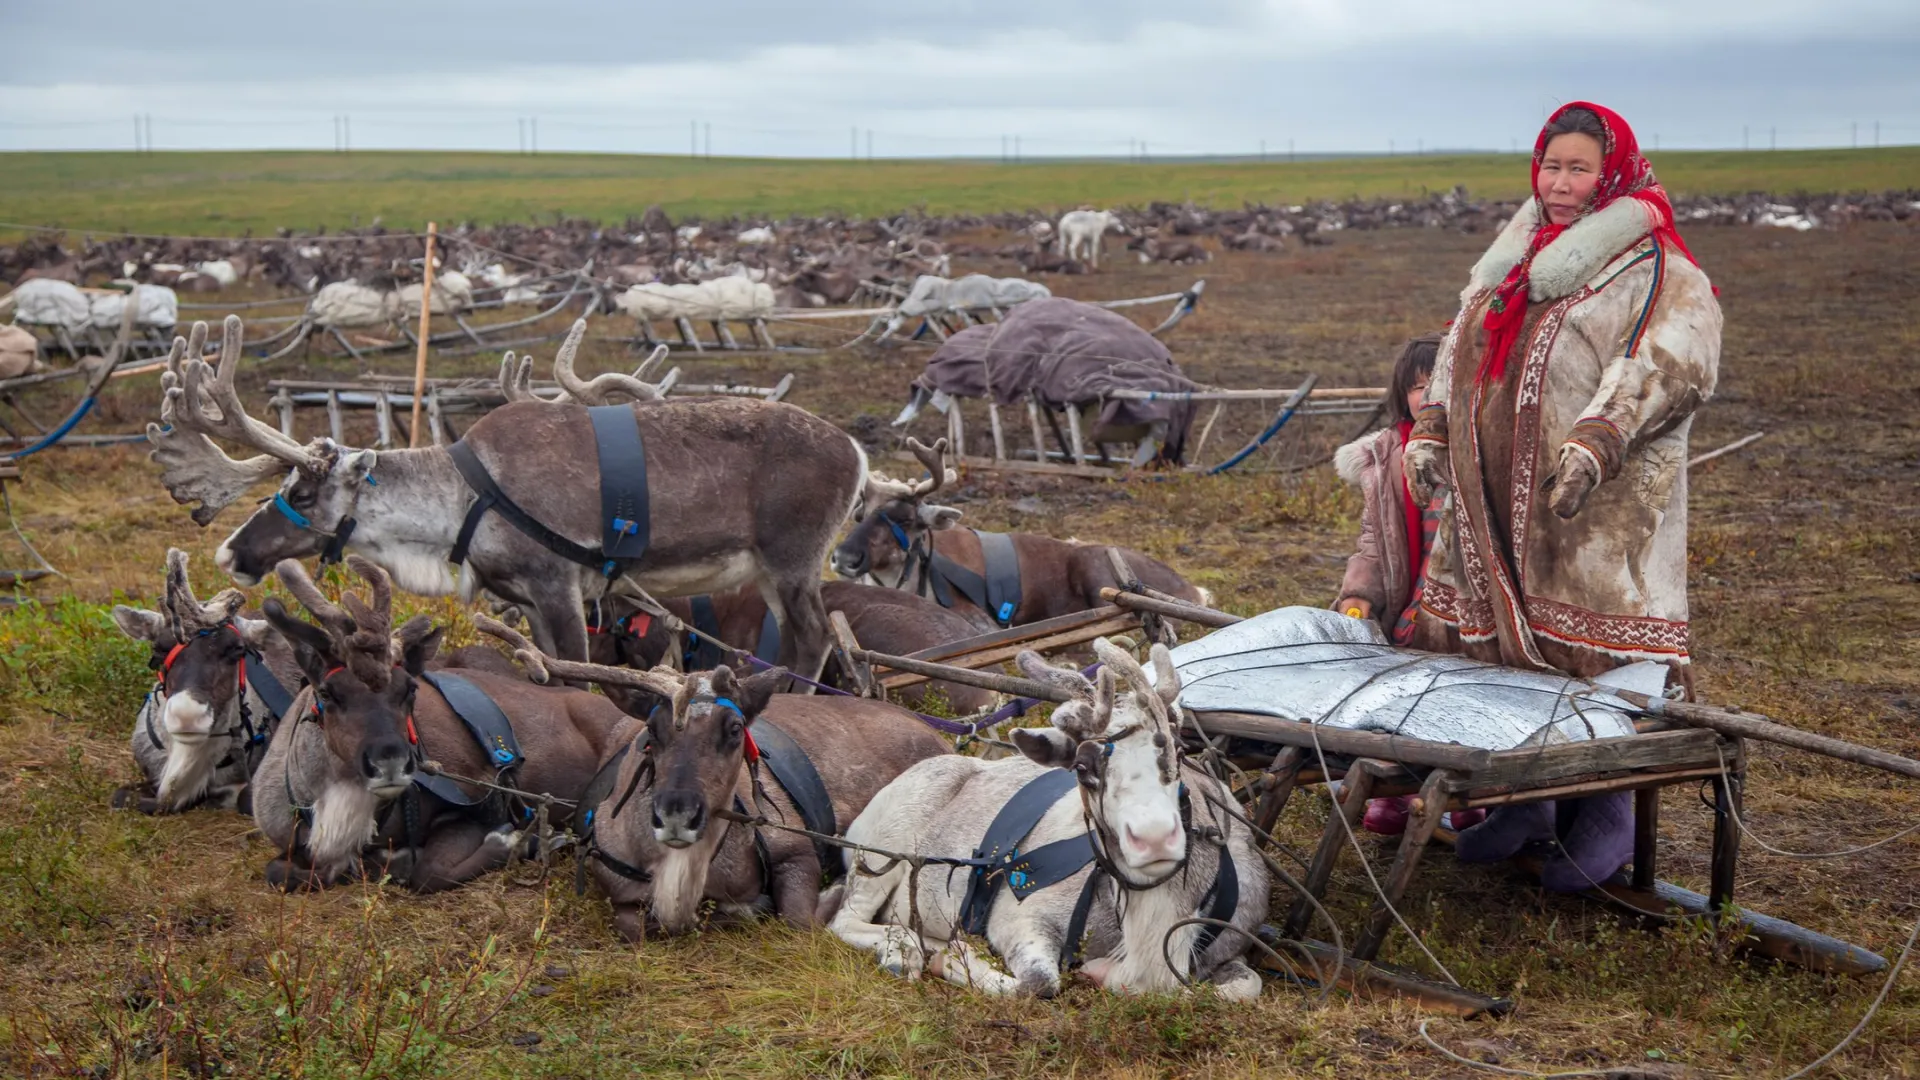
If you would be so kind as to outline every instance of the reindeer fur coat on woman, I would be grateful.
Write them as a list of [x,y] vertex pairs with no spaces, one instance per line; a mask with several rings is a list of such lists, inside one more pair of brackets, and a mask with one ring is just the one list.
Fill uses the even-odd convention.
[[1587,675],[1646,658],[1673,666],[1673,682],[1690,687],[1687,587],[1687,459],[1691,416],[1715,389],[1723,317],[1705,273],[1649,234],[1658,219],[1637,199],[1623,198],[1569,226],[1534,257],[1528,319],[1504,372],[1483,380],[1477,360],[1485,350],[1484,318],[1495,288],[1523,256],[1539,219],[1536,200],[1528,200],[1475,266],[1458,314],[1440,348],[1426,399],[1404,456],[1408,474],[1452,489],[1429,566],[1413,645],[1517,666]]

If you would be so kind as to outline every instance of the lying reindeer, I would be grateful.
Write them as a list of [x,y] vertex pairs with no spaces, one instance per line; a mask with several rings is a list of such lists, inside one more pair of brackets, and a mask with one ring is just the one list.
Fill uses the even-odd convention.
[[255,780],[275,797],[254,799],[253,819],[282,854],[267,867],[267,881],[281,888],[318,888],[346,880],[392,878],[423,894],[450,888],[503,865],[522,841],[530,811],[474,785],[428,774],[423,765],[432,761],[451,776],[495,779],[521,790],[577,801],[624,717],[610,701],[581,689],[531,686],[522,679],[471,668],[459,672],[465,687],[479,690],[510,724],[503,737],[483,747],[473,728],[474,717],[455,710],[446,693],[463,692],[458,684],[423,676],[443,631],[418,615],[395,632],[391,629],[391,584],[385,573],[365,559],[350,555],[347,565],[369,585],[369,599],[347,594],[338,607],[324,598],[298,561],[285,560],[275,568],[279,578],[320,625],[295,618],[274,598],[262,605],[267,619],[290,642],[310,685],[294,702],[290,720],[276,731]]
[[[929,479],[910,484],[876,477],[869,486],[883,494],[869,501],[870,511],[832,551],[831,565],[840,576],[926,595],[972,618],[978,612],[1002,626],[1019,625],[1101,606],[1100,589],[1121,586],[1107,551],[1116,551],[1144,586],[1205,606],[1212,598],[1156,559],[1125,548],[1065,541],[1028,533],[996,534],[953,528],[962,514],[959,509],[927,503],[926,499],[956,477],[944,467],[945,439],[930,448],[910,438],[907,445],[929,470]],[[991,558],[989,544],[1002,554]]]
[[[891,655],[905,655],[991,631],[995,626],[976,610],[973,618],[907,592],[846,581],[830,581],[820,587],[826,610],[843,612],[854,635],[863,647]],[[606,602],[589,619],[589,659],[597,663],[648,669],[676,658],[682,671],[710,670],[726,659],[718,648],[699,640],[682,642],[664,623],[642,612],[636,601],[617,598]],[[662,601],[677,618],[771,664],[777,659],[779,637],[763,598],[755,588],[747,587],[727,594]],[[911,708],[924,708],[935,693],[956,713],[971,713],[991,706],[994,694],[976,687],[934,680],[901,691],[899,701]],[[837,664],[827,668],[828,684],[851,690]]]
[[[913,979],[923,971],[995,994],[1055,995],[1063,970],[1078,954],[1088,957],[1082,970],[1106,989],[1130,993],[1172,992],[1188,979],[1207,979],[1227,999],[1245,1001],[1259,996],[1261,978],[1241,959],[1269,906],[1268,876],[1252,831],[1221,808],[1235,806],[1225,784],[1182,761],[1170,708],[1180,686],[1165,646],[1153,648],[1154,685],[1127,653],[1100,638],[1094,649],[1104,665],[1095,684],[1074,672],[1051,668],[1030,650],[1017,657],[1022,671],[1076,695],[1054,711],[1051,728],[1015,730],[1013,740],[1024,756],[991,761],[955,755],[921,762],[879,792],[847,830],[847,840],[894,852],[945,857],[1017,858],[964,872],[924,872],[910,885],[908,864],[848,851],[849,876],[829,930],[852,945],[875,952],[885,968]],[[1011,974],[1000,972],[961,938],[961,931],[982,934]],[[1003,816],[1018,801],[1032,814],[1011,824]],[[1233,930],[1201,923],[1175,924],[1198,917],[1230,923]]]
[[873,699],[773,694],[787,674],[779,668],[740,680],[727,666],[691,675],[561,661],[536,650],[519,633],[485,617],[475,620],[480,629],[508,641],[535,681],[560,678],[648,692],[667,700],[644,720],[631,720],[617,732],[594,783],[582,798],[583,857],[614,905],[616,929],[629,940],[642,940],[649,921],[675,935],[695,928],[702,899],[714,900],[730,913],[768,908],[801,929],[819,925],[822,870],[837,864],[811,840],[784,830],[755,828],[716,816],[722,812],[806,826],[818,832],[839,834],[881,788],[918,761],[951,754],[948,744],[907,711]]
[[196,598],[188,581],[186,552],[169,548],[162,611],[115,605],[111,617],[126,636],[150,644],[155,681],[135,718],[130,739],[131,752],[145,779],[144,790],[122,788],[114,793],[114,806],[130,806],[148,814],[176,813],[203,804],[250,813],[248,784],[273,730],[301,682],[293,651],[266,621],[242,616],[243,595],[228,588],[204,603]]

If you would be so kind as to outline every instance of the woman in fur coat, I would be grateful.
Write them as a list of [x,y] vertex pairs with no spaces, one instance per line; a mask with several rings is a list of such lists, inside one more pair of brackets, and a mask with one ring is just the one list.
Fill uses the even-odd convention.
[[[1624,119],[1601,106],[1575,101],[1556,110],[1537,138],[1532,161],[1534,194],[1474,266],[1402,459],[1416,496],[1447,488],[1449,517],[1439,530],[1410,643],[1418,649],[1459,653],[1512,666],[1587,676],[1642,659],[1667,664],[1671,686],[1691,688],[1687,595],[1687,443],[1692,414],[1715,390],[1722,318],[1712,287],[1676,230],[1670,204]],[[1588,801],[1571,827],[1592,852],[1567,864],[1575,842],[1562,821],[1563,854],[1548,885],[1574,889],[1618,870],[1630,848],[1631,804],[1623,797]],[[1501,858],[1551,826],[1551,810],[1501,814],[1462,835],[1462,857]]]

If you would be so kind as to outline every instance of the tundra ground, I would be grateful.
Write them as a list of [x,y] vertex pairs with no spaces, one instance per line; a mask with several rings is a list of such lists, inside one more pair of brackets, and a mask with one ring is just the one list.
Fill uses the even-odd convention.
[[[210,553],[239,510],[201,531],[166,496],[140,449],[58,450],[29,461],[14,503],[30,536],[65,573],[0,621],[0,1071],[8,1075],[617,1077],[642,1072],[775,1075],[1249,1075],[1451,1077],[1474,1075],[1424,1048],[1406,1003],[1314,1002],[1279,983],[1250,1008],[1207,997],[1119,999],[1079,985],[1054,1002],[990,1000],[949,986],[897,983],[830,937],[766,927],[628,947],[616,944],[604,902],[573,895],[568,861],[543,883],[528,869],[425,900],[370,886],[285,898],[261,880],[269,852],[244,819],[206,811],[157,820],[107,809],[108,791],[132,778],[124,731],[148,681],[143,650],[117,635],[101,605],[157,593],[165,547],[188,548],[203,593],[218,584]],[[1830,233],[1695,229],[1688,240],[1721,289],[1727,323],[1719,390],[1693,429],[1696,454],[1758,429],[1763,442],[1693,472],[1691,596],[1700,692],[1808,728],[1911,755],[1920,754],[1920,424],[1920,237],[1911,225],[1860,226]],[[1872,1001],[1882,981],[1824,977],[1726,958],[1703,925],[1646,933],[1583,901],[1547,896],[1507,870],[1463,867],[1436,853],[1409,892],[1404,914],[1462,983],[1518,1001],[1507,1020],[1433,1022],[1433,1034],[1468,1055],[1540,1071],[1608,1067],[1629,1075],[1783,1076],[1840,1040]],[[1247,475],[1108,484],[973,473],[951,494],[969,524],[1127,543],[1174,564],[1238,612],[1331,601],[1356,530],[1357,498],[1322,467],[1297,476]],[[1241,386],[1286,386],[1312,371],[1327,385],[1380,385],[1399,341],[1443,323],[1482,239],[1426,230],[1341,235],[1330,249],[1223,257],[1207,268],[1207,301],[1169,342],[1194,377]],[[1851,858],[1804,862],[1745,847],[1738,901],[1893,956],[1920,913],[1920,835]],[[1920,821],[1920,789],[1884,775],[1773,747],[1753,746],[1748,823],[1775,847],[1818,852],[1872,841]],[[892,417],[923,349],[689,362],[688,379],[768,381],[795,370],[794,401],[865,434]],[[1867,1029],[1826,1075],[1920,1077],[1920,981],[1909,969]],[[1710,818],[1691,789],[1671,788],[1662,802],[1662,875],[1704,889]],[[1108,274],[1050,282],[1066,294],[1100,299],[1184,288],[1197,272],[1116,262]],[[131,431],[154,410],[153,377],[117,387],[92,428]],[[1334,880],[1335,909],[1351,928],[1372,893],[1351,854]],[[1294,800],[1279,836],[1307,848],[1327,805],[1312,792]],[[352,363],[290,360],[271,375],[352,374]],[[1427,961],[1396,931],[1385,958],[1418,968]],[[410,601],[457,621],[456,643],[472,633],[448,602]],[[619,347],[599,342],[583,370],[623,360]],[[269,372],[248,371],[252,403]],[[492,357],[457,362],[490,374]]]

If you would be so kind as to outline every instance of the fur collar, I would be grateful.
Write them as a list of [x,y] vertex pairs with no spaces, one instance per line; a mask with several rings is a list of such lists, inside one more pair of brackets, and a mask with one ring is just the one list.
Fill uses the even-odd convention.
[[1364,477],[1367,470],[1377,464],[1385,448],[1381,438],[1391,433],[1397,435],[1392,427],[1380,431],[1371,432],[1338,448],[1335,453],[1333,463],[1337,475],[1348,484],[1364,488]]
[[[1576,290],[1653,229],[1652,210],[1639,199],[1628,197],[1574,223],[1536,256],[1530,271],[1530,299],[1535,302],[1562,298]],[[1527,200],[1473,268],[1471,279],[1475,289],[1495,288],[1524,255],[1539,220],[1538,199]]]

